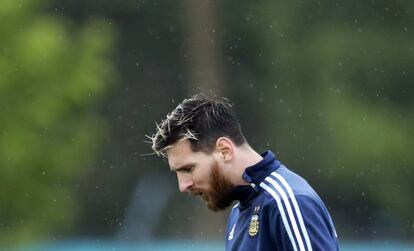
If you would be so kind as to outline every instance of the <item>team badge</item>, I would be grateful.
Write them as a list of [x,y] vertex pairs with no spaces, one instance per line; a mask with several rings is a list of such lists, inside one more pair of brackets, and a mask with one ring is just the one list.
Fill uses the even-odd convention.
[[249,236],[251,237],[255,237],[257,234],[259,230],[259,216],[258,212],[260,209],[259,205],[254,208],[254,211],[250,221],[249,230]]

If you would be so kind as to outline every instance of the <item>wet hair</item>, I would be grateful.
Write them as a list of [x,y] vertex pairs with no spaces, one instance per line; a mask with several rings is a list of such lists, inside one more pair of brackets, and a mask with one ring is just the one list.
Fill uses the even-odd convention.
[[220,99],[216,98],[208,97],[202,94],[197,94],[187,99],[185,99],[171,112],[167,115],[166,119],[161,121],[162,122],[156,125],[156,133],[150,137],[154,153],[160,156],[166,157],[166,150],[179,141],[188,139],[191,145],[191,149],[195,152],[202,151],[210,153],[214,150],[217,139],[221,137],[227,137],[232,140],[235,145],[239,146],[247,142],[242,132],[240,124],[229,102],[225,97]]

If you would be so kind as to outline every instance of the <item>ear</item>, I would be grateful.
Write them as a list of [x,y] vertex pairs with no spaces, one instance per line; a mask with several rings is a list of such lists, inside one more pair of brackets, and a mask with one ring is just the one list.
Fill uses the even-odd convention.
[[235,147],[235,146],[231,139],[230,139],[226,137],[221,137],[217,139],[216,144],[216,150],[219,155],[220,155],[219,158],[224,161],[227,161],[232,159],[234,155]]

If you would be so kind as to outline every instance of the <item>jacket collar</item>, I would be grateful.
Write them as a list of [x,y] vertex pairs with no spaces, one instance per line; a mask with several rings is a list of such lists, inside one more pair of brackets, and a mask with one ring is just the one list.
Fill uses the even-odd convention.
[[274,171],[279,168],[281,164],[280,162],[276,160],[274,153],[269,150],[268,150],[263,153],[260,155],[264,158],[263,159],[254,165],[247,167],[243,175],[243,179],[247,181],[249,183],[253,183],[257,186],[259,186],[262,181]]
[[238,186],[233,189],[232,194],[233,198],[240,201],[241,207],[248,205],[248,202],[258,194],[258,188],[261,182],[281,165],[280,162],[275,159],[274,153],[269,150],[261,154],[263,158],[262,160],[255,164],[246,168],[242,176],[244,180],[251,185],[244,185]]

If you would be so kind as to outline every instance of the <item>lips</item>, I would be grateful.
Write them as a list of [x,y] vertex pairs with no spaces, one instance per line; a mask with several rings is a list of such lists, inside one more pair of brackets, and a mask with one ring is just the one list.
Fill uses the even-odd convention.
[[191,195],[194,196],[199,196],[200,198],[201,199],[205,201],[208,201],[208,198],[205,193],[198,191],[194,191],[196,192],[191,192]]
[[192,194],[190,195],[195,196],[200,196],[203,194],[200,192],[195,191],[190,193]]
[[210,201],[210,200],[207,194],[200,191],[190,191],[190,193],[189,194],[193,196],[197,196],[200,197],[201,200],[207,203]]

